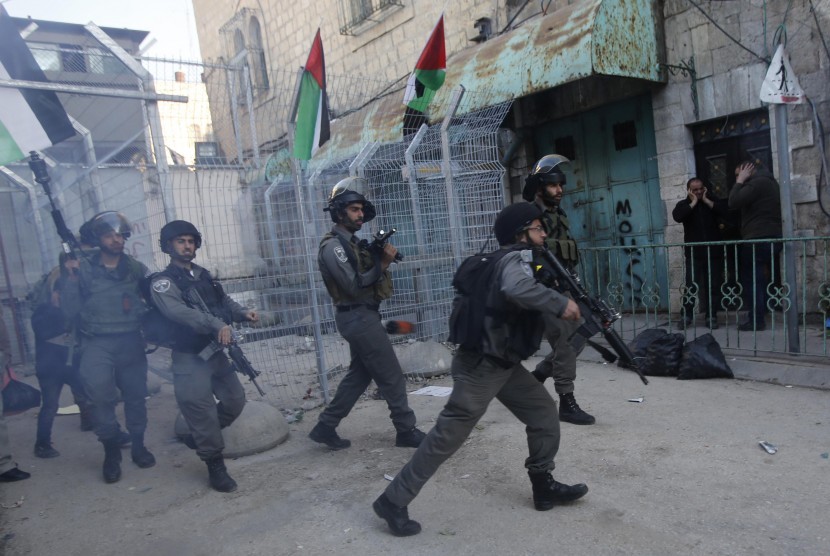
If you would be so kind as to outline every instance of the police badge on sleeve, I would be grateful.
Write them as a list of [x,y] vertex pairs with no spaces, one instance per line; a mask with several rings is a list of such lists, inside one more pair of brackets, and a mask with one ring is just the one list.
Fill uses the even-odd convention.
[[338,260],[342,263],[346,263],[348,260],[347,254],[342,246],[336,246],[334,249],[334,253]]
[[171,283],[169,279],[165,278],[161,278],[153,282],[152,287],[153,290],[158,293],[163,293],[167,292],[170,288]]

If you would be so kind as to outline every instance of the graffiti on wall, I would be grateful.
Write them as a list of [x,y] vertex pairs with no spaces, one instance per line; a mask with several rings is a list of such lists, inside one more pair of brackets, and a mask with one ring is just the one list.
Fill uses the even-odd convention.
[[642,304],[642,294],[645,283],[645,267],[642,250],[637,245],[637,239],[632,235],[635,230],[633,223],[634,213],[630,200],[626,199],[617,202],[615,209],[615,214],[617,218],[618,245],[625,247],[623,251],[626,257],[621,263],[622,269],[621,276],[624,299],[624,303],[634,306]]

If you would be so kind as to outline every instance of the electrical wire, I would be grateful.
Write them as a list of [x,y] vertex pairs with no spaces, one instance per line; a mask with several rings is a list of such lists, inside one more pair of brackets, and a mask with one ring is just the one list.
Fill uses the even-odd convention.
[[698,4],[693,0],[686,0],[696,8],[719,30],[728,38],[740,47],[760,60],[769,64],[772,60],[768,57],[761,56],[742,44],[739,40],[736,39],[722,27]]

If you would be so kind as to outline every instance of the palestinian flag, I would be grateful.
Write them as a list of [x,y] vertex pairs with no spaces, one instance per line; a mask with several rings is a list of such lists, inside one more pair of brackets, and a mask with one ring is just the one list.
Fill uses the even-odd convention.
[[[75,132],[69,119],[56,94],[51,91],[17,88],[0,87],[0,166],[25,158],[30,151],[44,149],[73,136]],[[46,76],[37,64],[32,54],[6,10],[0,4],[0,79],[47,82]]]
[[295,120],[294,156],[301,160],[309,160],[317,150],[321,146],[330,138],[329,113],[327,101],[324,54],[319,27],[302,75],[298,99],[298,105]]
[[416,66],[407,83],[403,103],[413,110],[421,113],[425,112],[435,93],[444,84],[446,61],[443,14],[442,14],[417,62]]

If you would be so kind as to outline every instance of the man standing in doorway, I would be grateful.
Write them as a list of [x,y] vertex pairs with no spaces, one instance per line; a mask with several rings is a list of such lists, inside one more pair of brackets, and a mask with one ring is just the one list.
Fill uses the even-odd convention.
[[[758,169],[752,161],[744,161],[735,169],[736,181],[729,195],[729,209],[740,210],[741,226],[741,239],[746,240],[764,240],[782,237],[782,223],[779,184],[771,173],[764,169]],[[773,263],[777,261],[782,248],[781,242],[758,241],[740,246],[740,258],[741,280],[747,312],[747,319],[738,326],[741,331],[760,331],[766,328],[765,318],[768,299],[767,287],[773,280]]]
[[[545,242],[550,250],[568,269],[573,269],[578,261],[577,244],[570,234],[570,225],[566,214],[560,206],[566,182],[563,167],[571,162],[565,157],[557,154],[543,156],[535,165],[527,180],[521,196],[527,201],[534,203],[541,211],[541,221],[546,233]],[[595,418],[580,408],[574,397],[577,356],[580,350],[575,350],[568,341],[579,325],[578,321],[557,318],[549,313],[544,313],[545,323],[545,336],[551,347],[551,353],[537,365],[532,374],[542,383],[549,377],[553,377],[555,390],[560,397],[559,420],[580,425],[595,424]]]
[[[686,270],[686,288],[694,287],[700,304],[705,310],[707,322],[711,329],[718,329],[717,312],[721,301],[720,288],[722,283],[724,268],[724,248],[717,246],[693,246],[694,243],[719,241],[722,239],[718,225],[718,218],[727,219],[729,214],[728,201],[719,199],[710,193],[700,178],[694,177],[687,181],[687,196],[676,204],[671,214],[675,221],[684,225],[684,250]],[[685,326],[691,326],[694,321],[694,298],[683,304]]]

